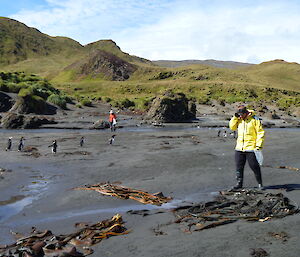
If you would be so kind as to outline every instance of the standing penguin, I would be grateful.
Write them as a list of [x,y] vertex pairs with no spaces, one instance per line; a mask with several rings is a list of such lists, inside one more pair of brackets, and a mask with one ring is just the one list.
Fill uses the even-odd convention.
[[47,146],[49,147],[52,147],[52,153],[54,153],[54,155],[57,151],[57,146],[58,148],[57,143],[57,142],[58,141],[54,140],[51,145]]
[[8,140],[6,150],[7,151],[11,150],[12,144],[12,137],[9,137]]
[[109,143],[111,146],[114,142],[115,138],[116,135],[112,135],[113,136],[109,139]]
[[25,141],[24,137],[21,137],[19,142],[18,149],[19,152],[23,150],[24,146],[24,139]]
[[84,141],[84,136],[82,136],[80,140],[80,147],[83,147],[84,143],[85,139]]

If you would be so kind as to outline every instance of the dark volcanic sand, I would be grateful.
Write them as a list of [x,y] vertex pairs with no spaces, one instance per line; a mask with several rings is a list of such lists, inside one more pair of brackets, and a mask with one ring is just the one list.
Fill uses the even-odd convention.
[[[198,129],[189,124],[186,129],[120,129],[116,133],[116,140],[113,146],[107,145],[112,132],[108,130],[101,131],[87,130],[69,131],[65,130],[45,131],[1,131],[1,149],[5,147],[7,136],[13,136],[14,148],[11,152],[0,151],[1,167],[12,171],[3,173],[0,182],[0,244],[8,243],[13,241],[9,231],[28,232],[32,226],[42,229],[49,229],[56,234],[65,234],[76,230],[72,225],[77,222],[95,222],[108,218],[117,213],[121,213],[128,228],[133,230],[128,235],[112,237],[93,247],[95,251],[92,256],[153,256],[157,257],[178,256],[204,256],[215,257],[238,256],[250,256],[251,248],[263,248],[273,257],[298,257],[300,250],[299,238],[300,224],[300,216],[296,215],[264,222],[251,222],[241,221],[231,224],[190,234],[183,232],[184,227],[179,224],[165,225],[175,220],[174,214],[167,212],[145,216],[126,214],[128,210],[137,209],[166,210],[171,207],[192,202],[198,202],[211,199],[217,191],[227,189],[235,183],[234,164],[233,160],[235,140],[231,138],[218,138],[216,129]],[[266,189],[271,192],[281,192],[300,205],[300,172],[275,168],[279,166],[288,166],[300,168],[299,152],[300,136],[300,129],[268,129],[266,133],[266,141],[264,151],[265,165],[262,169],[264,186],[289,185],[292,190],[287,192],[279,189]],[[122,185],[152,192],[162,191],[164,195],[173,197],[175,201],[160,208],[141,204],[132,200],[121,200],[90,191],[71,190],[73,187],[108,181],[121,181]],[[37,147],[41,156],[37,158],[16,151],[16,144],[21,135],[26,136],[25,144]],[[247,165],[245,173],[245,187],[255,187],[256,183],[252,172]],[[290,236],[286,242],[269,236],[268,232],[285,232]],[[54,138],[58,140],[58,153],[54,156],[48,146]],[[86,136],[86,145],[82,148],[78,147],[80,136]],[[155,235],[152,229],[159,229],[167,234]]]

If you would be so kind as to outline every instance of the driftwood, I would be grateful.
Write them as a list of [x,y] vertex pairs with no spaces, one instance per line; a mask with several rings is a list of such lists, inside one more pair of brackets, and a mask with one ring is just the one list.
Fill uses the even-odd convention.
[[[76,227],[82,227],[74,233],[56,236],[50,230],[46,230],[43,232],[39,232],[34,228],[29,236],[21,236],[17,234],[18,238],[16,242],[10,245],[0,246],[0,256],[4,257],[19,256],[35,257],[50,256],[54,256],[58,257],[63,256],[85,256],[93,253],[93,250],[88,247],[98,243],[102,240],[111,236],[123,235],[130,232],[123,226],[123,221],[121,215],[117,214],[109,220],[105,220],[91,225],[79,223],[76,223]],[[78,251],[75,246],[79,247],[82,251]]]
[[173,199],[170,197],[165,197],[161,192],[153,194],[143,191],[134,189],[127,187],[112,184],[108,183],[102,183],[98,184],[92,185],[87,185],[83,187],[78,187],[74,189],[79,190],[93,190],[105,195],[114,196],[123,199],[131,199],[135,200],[144,204],[151,204],[160,206],[161,205],[168,202]]
[[181,207],[174,210],[173,211],[176,217],[175,223],[186,223],[190,231],[193,226],[197,227],[193,230],[196,231],[216,227],[219,226],[229,224],[241,219],[249,221],[257,221],[264,222],[274,218],[280,218],[300,212],[299,211],[298,206],[292,204],[290,200],[281,193],[277,194],[266,193],[262,191],[252,190],[238,190],[240,191],[228,192],[222,192],[211,201],[192,206],[187,206],[187,208]]

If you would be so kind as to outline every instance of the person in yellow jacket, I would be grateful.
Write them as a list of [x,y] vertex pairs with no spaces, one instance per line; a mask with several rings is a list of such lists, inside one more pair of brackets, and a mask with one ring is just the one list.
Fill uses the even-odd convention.
[[239,189],[243,187],[243,182],[244,168],[247,160],[250,167],[253,171],[257,180],[259,189],[263,187],[260,166],[256,158],[254,151],[258,150],[262,150],[264,142],[265,133],[263,129],[262,124],[259,118],[255,116],[254,111],[248,109],[242,105],[238,107],[238,110],[235,114],[231,119],[229,123],[230,129],[234,131],[238,130],[237,145],[236,143],[235,154],[236,172],[237,184],[231,189]]

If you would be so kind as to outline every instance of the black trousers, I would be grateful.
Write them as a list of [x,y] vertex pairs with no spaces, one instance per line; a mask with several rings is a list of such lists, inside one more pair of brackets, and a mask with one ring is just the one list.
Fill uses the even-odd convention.
[[236,173],[237,171],[237,180],[241,182],[241,185],[243,182],[244,168],[247,160],[250,167],[254,173],[258,184],[262,184],[262,180],[261,171],[259,163],[258,163],[254,152],[249,152],[235,151]]

